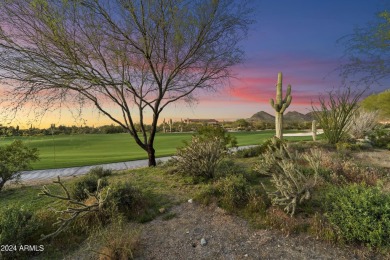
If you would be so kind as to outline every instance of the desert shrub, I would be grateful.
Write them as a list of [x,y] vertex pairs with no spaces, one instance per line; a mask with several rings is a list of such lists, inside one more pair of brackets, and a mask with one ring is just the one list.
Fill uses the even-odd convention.
[[390,131],[385,129],[382,127],[377,127],[375,130],[370,133],[369,138],[371,141],[374,147],[390,149]]
[[24,245],[35,245],[39,238],[39,234],[40,223],[36,221],[36,220],[32,212],[20,206],[17,205],[9,207],[3,211],[0,216],[0,245],[4,245],[17,246],[16,250],[12,249],[0,252],[0,258],[9,259],[13,259],[25,257],[34,254],[34,252],[31,252],[19,250],[19,246]]
[[176,157],[175,156],[177,170],[184,175],[192,176],[196,181],[205,180],[214,178],[216,168],[227,152],[225,148],[225,144],[218,138],[203,139],[196,136],[194,136],[191,142],[184,147],[178,149]]
[[359,144],[348,142],[339,142],[337,143],[336,144],[336,150],[339,152],[358,151],[362,148],[359,145]]
[[264,188],[260,187],[259,188],[255,187],[257,188],[251,188],[247,194],[248,200],[246,207],[246,211],[253,213],[260,214],[261,216],[265,216],[267,210],[271,204],[271,201],[270,201]]
[[118,212],[122,214],[128,218],[128,219],[132,219],[137,217],[143,214],[147,206],[147,201],[139,189],[138,189],[133,186],[128,182],[120,182],[113,185],[111,185],[106,202],[106,208],[112,210],[112,212]]
[[324,132],[324,136],[327,141],[331,144],[335,144],[341,141],[348,136],[348,132],[351,125],[352,119],[354,115],[358,109],[358,101],[365,91],[359,91],[355,92],[351,90],[351,88],[344,89],[346,90],[335,92],[333,91],[329,92],[327,97],[320,96],[319,99],[320,107],[318,108],[313,105],[312,107],[314,114],[315,118]]
[[390,195],[382,193],[378,187],[368,187],[363,184],[353,184],[342,188],[334,188],[327,194],[325,203],[326,207],[326,216],[330,223],[336,227],[339,234],[342,239],[348,242],[360,242],[370,246],[376,246],[380,247],[390,244]]
[[316,212],[312,218],[310,218],[309,223],[310,221],[310,226],[308,232],[314,235],[317,239],[320,238],[323,240],[331,242],[337,241],[338,238],[335,230],[323,214]]
[[240,158],[249,158],[259,156],[263,151],[261,146],[259,145],[257,146],[255,146],[242,149],[237,150],[234,154],[235,157]]
[[215,174],[214,174],[216,178],[224,177],[235,174],[241,174],[245,175],[246,174],[246,170],[240,165],[234,162],[233,160],[229,159],[223,159],[217,166],[215,172]]
[[[293,153],[288,150],[285,144],[277,145],[270,146],[267,152],[263,154],[259,163],[255,166],[255,170],[263,174],[270,175],[272,176],[271,182],[276,190],[274,191],[268,191],[267,193],[271,200],[273,205],[285,206],[284,210],[292,216],[295,213],[297,205],[302,203],[306,200],[309,200],[311,196],[311,192],[317,182],[317,176],[319,173],[321,156],[322,156],[320,151],[316,149],[311,149],[310,152],[304,155],[303,156],[297,153]],[[309,169],[305,168],[303,164],[308,164]]]
[[223,127],[219,126],[201,126],[197,131],[197,132],[196,136],[202,140],[213,139],[219,139],[225,147],[237,147],[237,142],[236,137],[227,132]]
[[194,197],[194,200],[202,204],[207,205],[208,205],[214,202],[218,203],[218,198],[220,195],[216,188],[214,183],[209,183],[207,184],[202,186],[199,191],[198,191]]
[[267,139],[265,142],[259,145],[243,149],[237,150],[235,153],[235,157],[240,158],[249,158],[258,156],[267,151],[268,147],[268,146],[272,144],[272,140],[271,139]]
[[98,178],[102,178],[107,177],[112,175],[112,170],[110,169],[103,169],[103,167],[99,166],[97,167],[93,167],[92,169],[88,170],[90,171],[86,174],[96,176]]
[[99,260],[125,259],[134,259],[134,252],[138,249],[139,245],[140,235],[140,231],[127,228],[123,229],[120,227],[110,227],[104,235],[104,245],[98,250],[99,256]]
[[299,218],[292,218],[284,211],[278,207],[272,206],[266,210],[266,215],[260,221],[264,223],[257,223],[267,229],[271,227],[280,231],[287,235],[293,234],[297,234],[302,232],[306,232],[309,228],[309,224],[307,222],[303,221]]
[[361,183],[363,182],[370,186],[376,185],[379,180],[386,174],[384,170],[380,168],[370,166],[370,167],[363,166],[361,165],[353,159],[349,158],[340,158],[339,154],[324,153],[322,154],[321,165],[322,171],[321,169],[320,173],[324,180],[332,184],[337,185],[343,185],[349,183]]
[[108,186],[108,180],[104,178],[100,179],[97,175],[93,174],[86,174],[86,175],[79,178],[72,186],[70,191],[71,197],[79,201],[82,201],[88,198],[88,194],[86,191],[90,192],[91,193],[96,192],[97,188],[98,180],[101,179],[101,188]]
[[229,211],[233,211],[237,208],[241,208],[245,207],[248,201],[249,184],[245,178],[241,175],[231,175],[219,180],[216,184],[216,190],[220,197],[218,198],[220,206]]
[[122,259],[134,259],[135,253],[139,247],[140,235],[140,228],[133,224],[134,223],[129,223],[121,217],[117,215],[107,227],[97,229],[90,235],[87,241],[91,249],[90,252],[94,255],[90,255],[89,259],[99,259],[103,260]]
[[367,111],[361,108],[354,113],[349,124],[347,128],[348,130],[349,135],[353,137],[353,138],[362,139],[373,130],[378,123],[378,118],[379,112],[377,111]]

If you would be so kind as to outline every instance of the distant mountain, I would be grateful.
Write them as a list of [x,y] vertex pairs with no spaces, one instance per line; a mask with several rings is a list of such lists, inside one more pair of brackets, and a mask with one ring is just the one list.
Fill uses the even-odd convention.
[[270,122],[270,123],[275,121],[275,117],[263,111],[260,111],[251,116],[252,117],[248,119],[252,121],[257,121]]
[[[296,111],[290,111],[286,113],[285,113],[283,117],[286,122],[297,122],[312,121],[314,117],[312,112],[306,113],[308,114],[303,114]],[[250,121],[257,121],[270,122],[270,123],[275,121],[275,117],[263,111],[261,111],[256,113],[249,118]]]
[[286,113],[285,112],[283,119],[287,122],[298,122],[311,121],[311,115],[303,114],[296,111],[291,111]]
[[315,119],[315,115],[314,117],[315,112],[313,111],[309,112],[305,115],[308,117],[309,121],[311,121]]

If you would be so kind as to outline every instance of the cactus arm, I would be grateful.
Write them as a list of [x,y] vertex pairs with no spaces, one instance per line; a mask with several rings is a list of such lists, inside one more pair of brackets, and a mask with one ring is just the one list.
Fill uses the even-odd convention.
[[284,100],[283,98],[283,103],[286,103],[289,96],[291,96],[291,85],[289,84],[287,88],[286,94]]
[[279,106],[282,102],[282,74],[280,71],[278,74],[278,79],[276,87],[277,90],[276,95],[276,101]]
[[275,106],[274,100],[271,98],[270,101],[271,106],[275,109],[276,109]]
[[284,113],[287,107],[288,107],[287,103],[283,103],[282,107],[279,112],[280,113]]
[[288,98],[287,99],[285,103],[287,106],[287,107],[291,104],[292,98],[292,96],[290,95],[286,97]]

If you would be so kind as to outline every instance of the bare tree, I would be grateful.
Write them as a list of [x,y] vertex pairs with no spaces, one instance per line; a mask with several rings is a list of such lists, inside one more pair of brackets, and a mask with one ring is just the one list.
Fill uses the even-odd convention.
[[[2,0],[0,8],[0,80],[8,85],[10,97],[7,113],[13,115],[28,103],[36,106],[44,112],[51,107],[76,102],[83,108],[90,103],[99,111],[128,132],[139,146],[147,152],[150,166],[156,165],[154,143],[158,120],[162,110],[170,104],[179,100],[191,101],[196,89],[213,89],[221,86],[231,74],[230,68],[242,60],[242,52],[237,44],[245,35],[250,22],[250,11],[245,1],[215,0],[112,0],[108,1],[92,0],[65,1],[59,0]],[[146,129],[146,115],[152,116],[150,129]],[[141,131],[137,132],[135,124],[139,123]]]

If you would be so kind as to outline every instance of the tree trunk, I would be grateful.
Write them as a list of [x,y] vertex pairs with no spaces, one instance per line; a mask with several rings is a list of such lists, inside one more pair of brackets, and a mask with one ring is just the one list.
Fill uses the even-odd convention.
[[284,114],[276,112],[278,113],[275,113],[275,132],[276,130],[275,136],[280,139],[283,139],[283,132],[282,134],[283,126],[283,115]]
[[154,166],[156,166],[155,149],[154,150],[153,145],[148,145],[148,151],[147,149],[148,157],[148,165],[149,167]]
[[1,191],[6,181],[1,180],[0,183],[0,191]]

